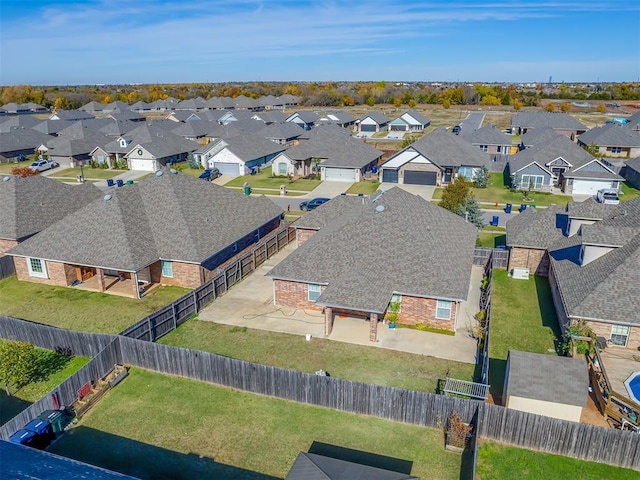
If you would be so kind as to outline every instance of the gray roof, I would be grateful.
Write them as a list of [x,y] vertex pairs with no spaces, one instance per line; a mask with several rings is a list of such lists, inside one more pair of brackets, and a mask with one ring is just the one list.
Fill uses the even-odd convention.
[[582,231],[583,243],[606,245],[623,245],[632,236],[640,233],[640,197],[628,201],[620,204],[616,208],[611,210],[609,215],[601,221],[591,225],[584,225]]
[[52,138],[45,143],[48,150],[48,156],[70,157],[75,156],[88,155],[96,146],[101,145],[111,140],[113,138],[92,131],[86,133],[83,138],[78,139],[60,136]]
[[253,116],[267,124],[272,123],[284,123],[287,117],[284,113],[279,110],[267,110],[269,111],[255,112]]
[[141,123],[128,120],[115,121],[101,128],[100,128],[99,132],[104,134],[110,137],[118,136],[122,136],[139,127],[140,127]]
[[601,147],[636,147],[640,146],[640,132],[630,129],[616,123],[594,128],[582,134],[579,139],[580,143],[587,145],[594,144]]
[[225,143],[227,148],[238,157],[245,162],[271,155],[284,151],[286,147],[278,144],[256,134],[247,132],[243,132],[235,136],[226,137],[221,141]]
[[92,119],[96,117],[87,111],[79,110],[81,109],[75,110],[62,110],[58,109],[50,116],[56,116],[60,120],[81,120]]
[[626,161],[625,164],[627,167],[632,169],[638,172],[640,172],[640,157],[636,157],[636,158]]
[[624,178],[611,170],[612,167],[608,167],[599,160],[593,160],[601,165],[601,170],[597,171],[592,171],[588,169],[582,169],[586,164],[578,167],[578,169],[574,169],[566,172],[562,175],[566,178],[598,179],[625,181]]
[[0,181],[0,236],[3,239],[20,240],[41,231],[103,195],[101,191],[91,183],[80,185],[65,184],[39,175],[27,177],[2,176],[9,179]]
[[563,207],[553,205],[547,208],[534,210],[530,208],[508,220],[506,224],[506,244],[510,247],[520,247],[540,249],[547,249],[563,237],[562,231],[566,225],[567,218]]
[[217,253],[280,215],[283,211],[266,197],[251,197],[187,175],[170,173],[165,168],[163,176],[150,176],[137,184],[113,191],[110,199],[100,198],[10,250],[9,254],[29,256],[75,264],[109,268],[126,271],[136,271],[160,259],[201,264]]
[[380,112],[376,111],[371,111],[361,117],[359,121],[362,121],[368,118],[372,119],[375,122],[379,125],[384,125],[390,122],[392,120],[390,119]]
[[76,121],[62,120],[45,120],[40,123],[32,127],[34,131],[35,130],[46,134],[53,135],[62,130],[70,126],[70,125]]
[[[385,312],[393,292],[423,297],[463,300],[467,298],[477,230],[474,226],[458,216],[396,186],[365,204],[347,211],[328,224],[268,273],[271,278],[328,285],[317,301],[321,305],[380,313]],[[332,201],[325,205],[330,208]]]
[[543,127],[541,128],[533,129],[529,130],[521,136],[521,144],[530,147],[536,145],[546,144],[562,134],[558,133],[550,127]]
[[362,206],[364,201],[369,201],[361,197],[350,195],[341,195],[332,199],[331,202],[324,204],[317,208],[307,213],[290,226],[294,228],[320,230],[348,212],[352,211],[355,208]]
[[96,119],[77,120],[65,128],[57,132],[59,137],[62,137],[70,139],[85,139],[97,135],[102,135],[100,129],[114,122],[114,120],[106,118]]
[[617,205],[605,204],[598,202],[592,197],[581,202],[568,202],[566,209],[567,215],[571,218],[594,220],[601,220],[612,215],[618,207]]
[[292,121],[292,119],[296,117],[301,119],[304,123],[311,124],[318,121],[319,117],[315,112],[307,110],[302,110],[293,113],[288,117],[286,121]]
[[51,136],[32,129],[18,129],[0,133],[0,153],[21,152],[28,151],[31,153],[38,147],[54,137]]
[[429,125],[431,122],[431,120],[425,116],[418,112],[414,110],[408,110],[401,115],[395,118],[399,118],[407,114],[409,115],[418,122],[422,125]]
[[109,114],[109,117],[117,121],[131,120],[134,121],[141,121],[145,120],[145,117],[136,112],[129,110],[124,110],[120,111],[114,111]]
[[624,126],[629,129],[639,131],[640,129],[640,111],[639,111],[627,118],[627,122]]
[[467,140],[474,145],[512,145],[511,137],[500,130],[493,125],[487,125],[470,133]]
[[140,145],[147,150],[156,158],[163,158],[183,153],[196,151],[201,146],[197,143],[165,130],[176,123],[171,121],[167,124],[145,124],[138,128],[129,132],[125,137],[133,140],[128,146],[127,154]]
[[558,135],[545,142],[541,142],[532,147],[519,152],[509,160],[510,170],[512,174],[535,162],[542,167],[549,170],[548,163],[560,157],[572,165],[572,171],[594,160],[594,157],[576,144],[564,135]]
[[[353,124],[357,119],[347,112],[338,110],[336,111],[331,111],[323,112],[319,120],[324,123],[333,123],[342,125],[347,124]],[[338,119],[336,120],[329,118],[329,114],[330,115]]]
[[418,478],[407,474],[393,471],[316,454],[300,452],[284,480],[413,480]]
[[508,394],[518,397],[550,402],[583,407],[587,405],[589,381],[586,362],[582,359],[510,350],[508,357]]
[[26,129],[30,129],[42,122],[42,120],[32,115],[19,115],[17,116],[9,117],[5,119],[0,119],[0,133],[4,133],[9,132],[13,130]]
[[281,140],[294,139],[299,137],[305,132],[296,122],[285,122],[279,123],[272,123],[266,126],[257,132],[261,136],[270,140]]
[[584,131],[588,129],[580,122],[570,115],[562,112],[556,112],[536,111],[534,112],[520,112],[513,116],[511,120],[511,125],[515,127],[520,127],[528,129],[533,129],[537,128],[550,127],[556,130],[569,130]]

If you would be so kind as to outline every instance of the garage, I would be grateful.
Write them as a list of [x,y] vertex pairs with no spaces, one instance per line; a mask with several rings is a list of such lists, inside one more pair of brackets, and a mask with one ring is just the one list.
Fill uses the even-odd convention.
[[130,170],[147,171],[151,171],[151,172],[155,171],[155,160],[135,159],[130,159]]
[[420,171],[404,170],[404,184],[429,185],[437,185],[437,172],[424,171]]
[[365,132],[376,132],[377,130],[377,125],[375,124],[361,124],[360,127],[360,131]]
[[393,169],[383,169],[382,172],[382,182],[385,183],[398,183],[398,171]]
[[221,174],[223,175],[240,176],[239,169],[239,165],[236,163],[232,163],[214,162],[213,165],[214,168],[218,168]]
[[325,181],[331,181],[352,182],[350,183],[356,182],[356,170],[352,168],[337,168],[325,167]]
[[403,131],[403,132],[408,130],[407,125],[403,123],[404,124],[390,124],[390,131]]
[[599,189],[611,187],[611,181],[593,180],[588,180],[574,179],[572,193],[576,194],[595,195]]

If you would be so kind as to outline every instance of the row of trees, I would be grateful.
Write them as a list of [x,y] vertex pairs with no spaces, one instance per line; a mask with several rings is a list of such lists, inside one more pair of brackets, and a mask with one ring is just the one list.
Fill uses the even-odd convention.
[[317,106],[334,106],[341,107],[359,105],[393,104],[399,107],[405,105],[412,107],[417,104],[439,104],[447,108],[453,105],[509,105],[517,110],[524,106],[538,106],[541,99],[553,98],[581,100],[589,99],[640,100],[640,83],[612,84],[590,86],[582,85],[570,86],[563,84],[556,87],[540,84],[534,88],[515,85],[455,84],[445,85],[420,83],[379,82],[300,82],[296,83],[274,82],[223,83],[219,84],[200,83],[186,84],[53,86],[37,87],[26,85],[0,87],[0,103],[35,103],[49,107],[68,109],[77,108],[91,101],[106,103],[120,101],[130,104],[140,101],[150,102],[171,97],[178,99],[245,96],[255,98],[270,95],[292,94],[300,98],[300,105]]

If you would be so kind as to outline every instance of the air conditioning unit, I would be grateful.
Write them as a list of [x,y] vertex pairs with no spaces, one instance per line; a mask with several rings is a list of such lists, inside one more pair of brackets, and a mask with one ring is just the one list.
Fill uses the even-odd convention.
[[530,272],[529,268],[518,267],[514,267],[512,271],[512,278],[517,279],[529,279]]

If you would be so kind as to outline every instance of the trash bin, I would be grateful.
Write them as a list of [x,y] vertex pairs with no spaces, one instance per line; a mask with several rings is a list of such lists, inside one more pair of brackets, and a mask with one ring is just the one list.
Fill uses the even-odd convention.
[[490,223],[493,226],[498,226],[499,222],[499,216],[492,216],[492,219]]
[[15,444],[29,446],[33,446],[36,439],[36,435],[34,432],[23,429],[17,430],[17,432],[10,436],[9,441]]
[[51,427],[53,433],[59,433],[64,431],[65,423],[65,416],[63,411],[59,410],[46,410],[39,415],[37,419],[48,421]]
[[46,448],[50,444],[54,437],[52,429],[50,424],[47,420],[35,419],[29,422],[24,426],[24,430],[32,431],[36,434],[36,438],[34,440],[34,445],[37,445],[39,447]]
[[113,187],[114,185],[114,180],[112,179],[107,179],[107,186],[109,187]]
[[127,180],[126,183],[128,185],[133,185],[134,183],[135,182],[131,179],[129,180]]
[[244,194],[248,196],[251,192],[251,188],[249,184],[247,183],[246,182],[243,186]]
[[526,210],[527,206],[526,204],[521,204],[520,208],[520,212],[524,212]]
[[505,207],[505,213],[510,214],[512,209],[512,205],[511,203],[507,203]]
[[371,173],[373,174],[377,174],[378,170],[378,166],[377,165],[373,165],[371,169]]
[[117,181],[117,187],[123,187],[124,183],[123,180],[119,179]]

